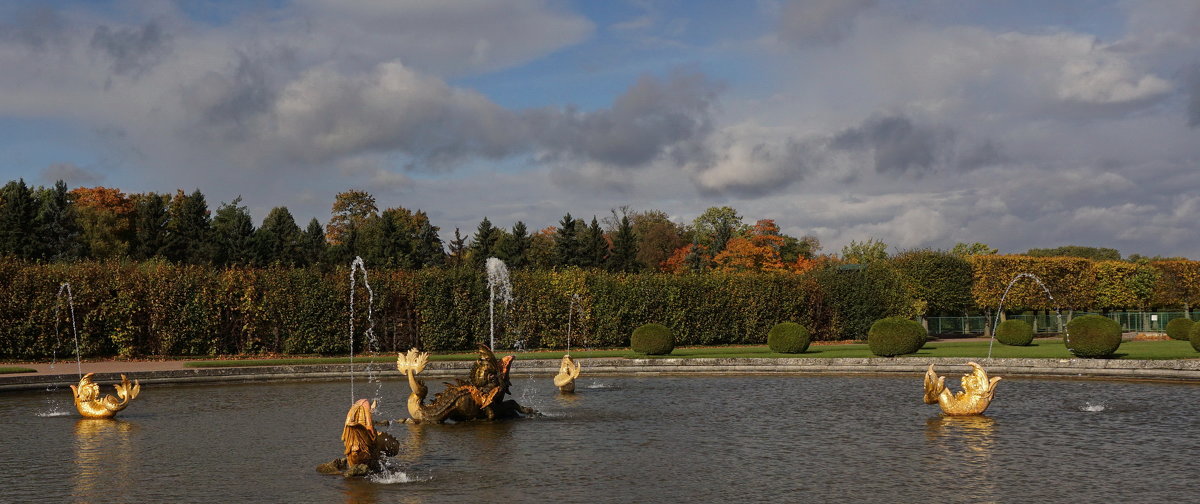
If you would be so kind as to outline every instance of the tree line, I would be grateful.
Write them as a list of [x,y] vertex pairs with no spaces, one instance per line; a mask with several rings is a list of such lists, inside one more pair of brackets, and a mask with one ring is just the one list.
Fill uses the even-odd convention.
[[[354,189],[336,194],[327,225],[313,218],[302,229],[286,206],[274,207],[257,227],[240,197],[211,209],[199,189],[189,193],[125,193],[115,188],[99,187],[70,189],[61,180],[50,187],[31,187],[22,180],[9,181],[0,190],[0,255],[45,262],[122,258],[137,260],[161,259],[184,264],[227,266],[301,266],[343,264],[360,255],[370,267],[413,269],[442,266],[481,266],[488,256],[503,259],[510,269],[596,268],[614,272],[784,272],[803,273],[837,261],[864,264],[900,255],[880,240],[853,241],[836,254],[821,254],[821,242],[814,236],[793,237],[783,233],[773,220],[763,218],[750,224],[734,209],[727,206],[709,208],[687,225],[658,210],[612,209],[609,215],[584,219],[567,213],[554,225],[535,230],[520,220],[506,229],[484,217],[469,236],[456,227],[445,242],[425,212],[396,206],[381,210],[372,194]],[[1119,251],[1109,248],[1067,246],[1054,249],[1031,249],[1025,254],[1036,257],[1078,257],[1096,260],[1121,260]],[[983,243],[960,243],[948,252],[961,257],[996,254],[997,250]],[[1128,259],[1135,262],[1166,259],[1134,255]]]

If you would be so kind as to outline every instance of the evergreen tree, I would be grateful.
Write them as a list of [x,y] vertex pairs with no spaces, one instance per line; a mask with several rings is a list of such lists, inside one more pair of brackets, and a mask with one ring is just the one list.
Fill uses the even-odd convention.
[[390,268],[403,267],[407,255],[405,249],[405,240],[393,219],[388,217],[385,211],[385,215],[368,218],[360,228],[361,233],[358,250],[368,266]]
[[580,239],[577,227],[577,222],[568,212],[560,222],[554,238],[555,250],[555,265],[559,267],[577,266],[581,263],[580,252]]
[[[294,266],[310,263],[311,257],[305,252],[304,241],[312,238],[302,233],[293,216],[287,208],[282,206],[273,208],[265,218],[260,229],[255,233],[254,242],[254,255],[255,263],[259,265],[267,265],[276,263],[286,266]],[[316,223],[317,229],[323,250],[324,238],[320,231],[320,224]],[[309,232],[312,232],[313,223],[309,222]]]
[[66,184],[61,179],[51,188],[38,190],[40,203],[34,224],[34,233],[37,258],[50,261],[74,260],[81,256],[82,245],[81,238],[82,230],[77,221]]
[[417,211],[418,216],[422,221],[417,232],[417,237],[413,251],[414,263],[413,268],[419,268],[442,265],[445,261],[445,253],[442,242],[438,235],[438,227],[432,225],[423,211]]
[[328,245],[326,241],[324,229],[320,223],[316,218],[312,218],[305,231],[301,243],[301,253],[300,257],[305,265],[314,265],[320,263],[326,256]]
[[484,217],[478,226],[470,246],[471,262],[475,267],[481,267],[485,262],[487,258],[495,256],[498,242],[500,237],[497,228],[495,228],[487,217]]
[[168,196],[151,192],[132,196],[134,203],[132,258],[139,260],[144,260],[163,255],[166,241],[168,214]]
[[38,207],[37,202],[31,189],[21,179],[17,181],[9,181],[0,191],[0,255],[12,255],[23,258],[33,258],[36,254],[38,249],[34,241],[34,230]]
[[638,238],[627,215],[623,215],[613,239],[613,247],[607,262],[607,270],[615,272],[636,272],[641,265],[638,261]]
[[531,242],[531,238],[528,233],[526,226],[523,222],[519,221],[512,227],[512,232],[506,235],[497,246],[497,257],[504,260],[509,269],[522,269],[528,267],[529,263],[528,253]]
[[693,273],[699,273],[705,270],[707,260],[704,251],[703,245],[700,243],[698,235],[694,235],[691,248],[684,260],[684,264],[687,266],[687,270]]
[[213,254],[213,248],[211,244],[211,225],[206,201],[202,193],[197,189],[190,195],[185,195],[182,190],[178,191],[175,198],[170,203],[166,228],[166,237],[163,255],[169,260],[194,264],[207,264],[211,262]]
[[465,260],[464,256],[467,249],[465,237],[461,236],[460,229],[455,227],[454,238],[449,244],[449,257],[447,258],[448,262],[451,266],[460,266],[464,264]]
[[580,266],[585,267],[605,267],[608,254],[608,243],[596,217],[594,216],[589,226],[583,230],[581,243]]
[[238,204],[242,201],[241,195],[229,203],[222,203],[218,209],[211,223],[212,231],[212,237],[213,263],[217,265],[247,265],[251,263],[254,255],[254,243],[255,229],[246,206]]

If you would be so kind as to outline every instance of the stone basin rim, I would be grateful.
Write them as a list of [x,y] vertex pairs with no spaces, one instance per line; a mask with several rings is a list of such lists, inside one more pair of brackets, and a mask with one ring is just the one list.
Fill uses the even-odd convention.
[[[898,357],[892,358],[601,358],[583,359],[583,378],[608,376],[753,375],[868,375],[919,376],[933,363],[940,374],[950,376],[968,371],[967,361],[979,362],[990,374],[997,376],[1186,382],[1200,383],[1200,359],[1156,360],[1054,359],[935,357]],[[198,368],[126,372],[130,379],[146,384],[208,383],[234,383],[282,381],[326,380],[350,377],[350,364],[302,364],[298,365]],[[79,379],[77,373],[0,376],[0,392],[42,390],[57,387],[65,388]],[[517,360],[513,366],[514,376],[552,376],[558,372],[559,359]],[[430,378],[462,377],[474,361],[435,361],[428,364],[422,376]],[[399,380],[403,375],[385,364],[376,364],[375,375]],[[104,386],[120,380],[120,372],[95,373],[94,379]],[[364,377],[363,364],[355,364],[356,376]]]

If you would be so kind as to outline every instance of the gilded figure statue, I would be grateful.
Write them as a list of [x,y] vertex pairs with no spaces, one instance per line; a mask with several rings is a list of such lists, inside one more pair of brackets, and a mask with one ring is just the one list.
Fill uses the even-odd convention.
[[398,356],[396,368],[407,376],[411,391],[407,403],[410,419],[404,420],[416,423],[428,422],[441,423],[448,421],[490,420],[536,414],[535,410],[521,406],[514,400],[503,398],[510,392],[509,370],[514,357],[510,355],[498,360],[487,346],[480,345],[478,358],[470,371],[468,380],[456,379],[454,383],[446,383],[446,388],[434,396],[432,401],[426,402],[428,387],[416,377],[425,367],[428,361],[428,353],[413,349]]
[[122,384],[114,384],[117,394],[116,398],[110,394],[100,398],[100,387],[92,379],[93,373],[89,373],[81,377],[78,385],[70,385],[74,395],[74,404],[81,415],[86,418],[111,418],[127,407],[130,402],[137,397],[140,391],[140,384],[136,379],[132,385],[124,374],[121,375]]
[[378,472],[382,469],[381,459],[383,455],[394,456],[399,452],[399,442],[387,432],[376,432],[372,415],[373,405],[365,399],[360,399],[350,407],[345,420],[341,437],[344,447],[344,457],[317,466],[317,471],[326,474],[338,474],[348,477],[359,477]]
[[564,355],[560,364],[560,368],[558,374],[554,376],[553,381],[555,386],[559,389],[560,393],[567,394],[575,393],[575,382],[580,374],[581,365],[575,361],[568,355]]
[[936,374],[934,370],[934,365],[930,364],[924,378],[924,403],[929,404],[937,403],[945,414],[954,416],[975,415],[981,415],[989,406],[993,398],[995,390],[995,384],[1002,379],[998,377],[989,378],[983,368],[975,362],[967,362],[973,370],[963,376],[961,381],[962,391],[955,394],[950,392],[944,384],[945,378]]

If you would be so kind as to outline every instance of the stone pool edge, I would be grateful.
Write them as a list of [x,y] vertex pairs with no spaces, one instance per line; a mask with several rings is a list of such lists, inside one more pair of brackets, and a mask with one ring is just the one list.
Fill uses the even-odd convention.
[[[1001,359],[910,357],[892,358],[721,358],[643,359],[606,358],[582,359],[584,376],[757,375],[853,375],[872,374],[895,375],[921,375],[931,363],[941,375],[967,372],[967,361],[979,362],[993,376],[1063,377],[1072,378],[1200,382],[1200,359],[1164,360],[1031,359],[1008,358]],[[313,364],[303,365],[204,368],[127,372],[127,376],[144,384],[208,383],[234,383],[278,381],[320,380],[349,377],[350,364]],[[76,373],[0,376],[0,392],[65,388],[79,379]],[[474,361],[436,361],[429,363],[421,376],[426,379],[463,377]],[[513,375],[553,375],[558,371],[559,359],[547,360],[518,360],[513,365]],[[94,379],[103,384],[120,381],[120,373],[95,373]],[[376,370],[378,376],[399,379],[402,375],[393,368]],[[362,365],[358,363],[356,375],[363,379]]]

